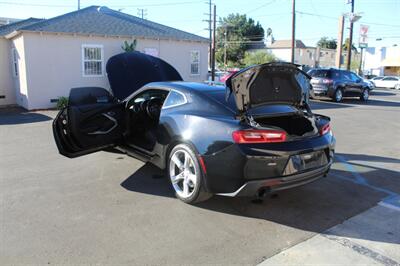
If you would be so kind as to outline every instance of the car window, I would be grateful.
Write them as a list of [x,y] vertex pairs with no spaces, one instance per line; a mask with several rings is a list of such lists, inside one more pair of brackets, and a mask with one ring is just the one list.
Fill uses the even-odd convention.
[[340,72],[338,71],[331,71],[331,77],[332,79],[336,79],[340,78]]
[[325,78],[329,78],[330,76],[330,71],[325,69],[326,70],[320,69],[313,69],[309,71],[308,74],[312,77]]
[[169,94],[165,102],[164,103],[163,108],[170,107],[171,107],[184,104],[187,102],[185,97],[182,94],[172,90]]
[[167,90],[149,89],[138,94],[129,101],[128,106],[130,106],[136,103],[139,103],[144,101],[156,98],[162,99],[160,100],[164,101],[168,94],[168,92]]
[[384,80],[382,81],[397,81],[398,79],[394,77],[387,77],[382,79]]
[[342,79],[350,81],[352,80],[349,72],[343,71],[342,70],[340,74],[341,78]]
[[360,78],[355,74],[351,72],[350,73],[350,77],[353,82],[356,82],[360,80]]
[[382,80],[384,78],[382,77],[377,77],[373,78],[373,80]]

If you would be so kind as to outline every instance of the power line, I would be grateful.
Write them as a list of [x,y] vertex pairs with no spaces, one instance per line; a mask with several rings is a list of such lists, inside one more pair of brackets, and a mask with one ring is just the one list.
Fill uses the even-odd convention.
[[246,14],[259,10],[259,9],[271,4],[275,2],[277,0],[271,0],[271,1],[261,5],[261,6],[256,7],[258,8],[254,8],[244,13]]
[[[314,16],[317,17],[326,18],[334,20],[337,20],[337,17],[334,17],[328,16],[312,13],[301,11],[296,11],[296,13],[304,15]],[[382,26],[399,27],[400,27],[400,25],[388,24],[373,22],[366,21],[362,21],[363,24],[375,25]]]

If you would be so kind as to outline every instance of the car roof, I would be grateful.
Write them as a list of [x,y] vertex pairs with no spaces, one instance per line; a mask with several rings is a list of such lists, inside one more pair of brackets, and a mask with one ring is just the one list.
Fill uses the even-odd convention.
[[195,82],[176,81],[172,82],[153,82],[145,85],[145,87],[161,87],[165,88],[174,89],[183,92],[188,92],[193,91],[201,93],[225,91],[225,86],[214,86],[203,83]]

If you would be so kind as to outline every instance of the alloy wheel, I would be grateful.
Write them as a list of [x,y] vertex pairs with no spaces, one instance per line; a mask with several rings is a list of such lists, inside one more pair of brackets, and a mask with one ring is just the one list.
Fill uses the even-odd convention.
[[335,94],[335,98],[336,102],[340,102],[341,101],[343,96],[342,91],[341,89],[338,89]]
[[185,198],[189,198],[195,192],[198,178],[197,177],[196,168],[193,160],[189,153],[183,149],[179,149],[174,152],[171,157],[170,161],[169,170],[169,174],[173,187],[175,191],[180,197]]
[[363,92],[363,96],[362,94],[363,100],[367,101],[365,100],[368,100],[369,96],[369,90],[367,89],[366,88]]

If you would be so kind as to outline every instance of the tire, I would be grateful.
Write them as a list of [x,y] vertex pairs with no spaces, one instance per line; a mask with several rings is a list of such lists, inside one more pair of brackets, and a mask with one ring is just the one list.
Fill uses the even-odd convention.
[[360,96],[360,100],[363,101],[368,101],[369,95],[369,89],[365,88],[362,92]]
[[336,90],[333,96],[333,101],[337,102],[341,102],[343,98],[343,90],[340,88],[336,89]]
[[177,144],[171,151],[168,157],[167,166],[167,174],[170,180],[172,188],[174,189],[176,197],[185,203],[192,204],[207,200],[212,197],[212,194],[205,191],[204,184],[204,180],[205,176],[195,153],[191,147],[186,144]]

